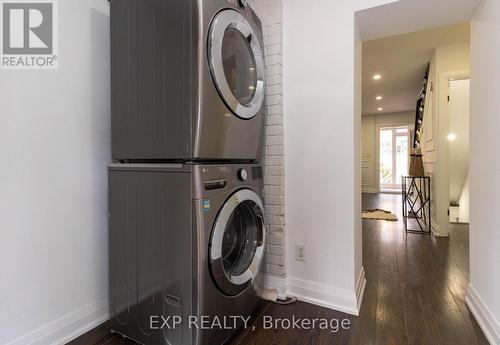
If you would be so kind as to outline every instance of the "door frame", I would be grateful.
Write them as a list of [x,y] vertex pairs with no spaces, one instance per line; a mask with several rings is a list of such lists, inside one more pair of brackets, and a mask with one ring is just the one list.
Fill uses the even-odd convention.
[[438,237],[448,237],[450,226],[448,211],[449,211],[449,144],[447,138],[449,131],[449,104],[447,100],[449,89],[449,82],[452,80],[471,79],[471,71],[467,69],[463,70],[456,70],[437,74],[437,85],[436,85],[438,96],[436,100],[437,104],[436,113],[437,145],[435,175],[436,173],[435,184],[435,218],[436,224],[432,224],[433,234]]

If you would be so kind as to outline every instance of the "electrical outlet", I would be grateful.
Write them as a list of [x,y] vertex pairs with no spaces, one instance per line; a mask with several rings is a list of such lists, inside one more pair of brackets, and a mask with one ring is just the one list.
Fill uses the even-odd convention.
[[305,246],[301,244],[296,244],[296,260],[299,261],[305,262]]

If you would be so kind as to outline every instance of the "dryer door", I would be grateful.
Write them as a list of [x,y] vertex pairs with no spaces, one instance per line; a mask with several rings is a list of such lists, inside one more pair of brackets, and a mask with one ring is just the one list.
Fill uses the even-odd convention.
[[238,12],[234,10],[225,10],[218,13],[212,21],[208,39],[208,56],[211,74],[220,95],[228,107],[240,118],[249,119],[255,116],[262,107],[265,92],[264,77],[265,71],[262,50],[257,36],[249,22]]
[[258,273],[264,250],[265,236],[265,228],[262,201],[256,193],[248,189],[242,189],[235,193],[227,200],[219,212],[214,225],[209,246],[209,259],[212,276],[215,283],[221,292],[229,296],[238,295],[248,288]]

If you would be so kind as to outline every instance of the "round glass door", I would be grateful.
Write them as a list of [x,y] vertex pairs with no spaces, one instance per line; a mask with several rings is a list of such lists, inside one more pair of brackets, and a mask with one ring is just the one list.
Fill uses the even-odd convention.
[[210,70],[214,81],[219,93],[227,106],[238,116],[245,119],[250,119],[258,113],[262,106],[264,98],[264,62],[261,48],[256,35],[248,21],[239,13],[233,10],[225,10],[216,15],[212,23],[209,35],[209,42],[208,46]]
[[257,84],[256,62],[249,43],[242,33],[238,30],[234,28],[228,28],[225,33],[222,43],[222,60],[225,78],[233,95],[240,104],[245,105],[249,104],[254,97]]
[[247,189],[236,192],[228,199],[220,211],[215,223],[210,243],[210,264],[212,275],[217,286],[224,294],[232,296],[241,293],[250,285],[257,274],[262,258],[265,239],[265,230],[262,207],[262,202],[256,193]]

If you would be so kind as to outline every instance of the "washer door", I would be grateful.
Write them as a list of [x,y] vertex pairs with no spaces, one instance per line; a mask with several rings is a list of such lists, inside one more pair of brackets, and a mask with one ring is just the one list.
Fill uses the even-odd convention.
[[264,77],[265,71],[263,55],[257,36],[248,21],[238,12],[234,10],[225,10],[218,13],[213,20],[209,33],[208,44],[208,55],[211,74],[219,93],[227,106],[240,118],[249,119],[255,116],[262,107],[265,92]]
[[256,193],[248,189],[242,189],[234,194],[225,202],[218,215],[214,225],[209,246],[209,258],[210,268],[214,282],[222,293],[229,296],[234,296],[240,294],[248,288],[257,274],[263,257],[265,238],[265,230],[262,201]]

